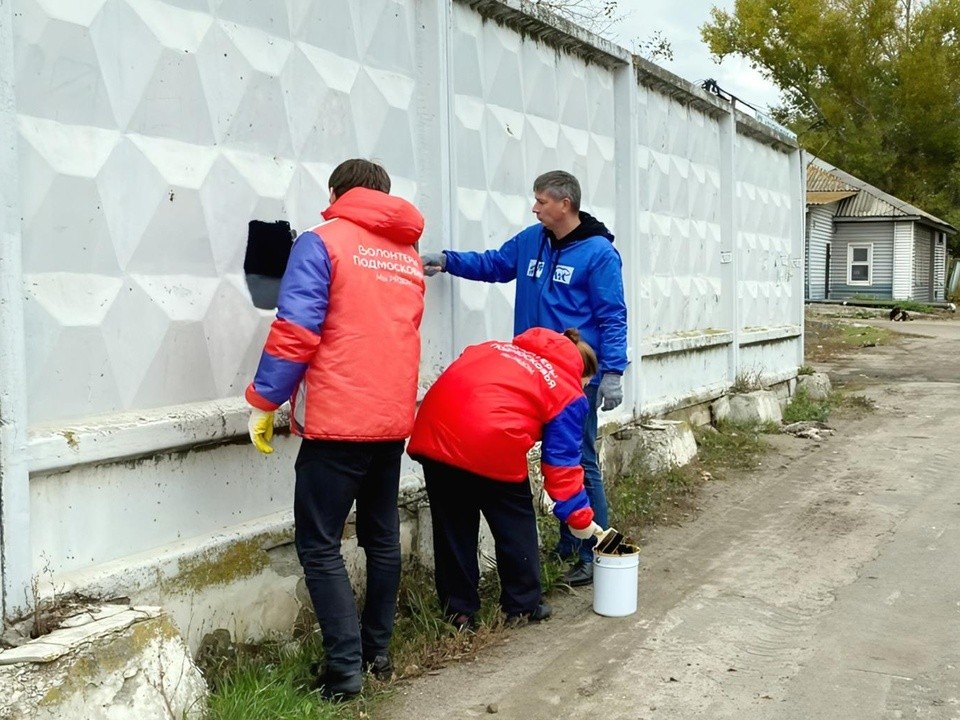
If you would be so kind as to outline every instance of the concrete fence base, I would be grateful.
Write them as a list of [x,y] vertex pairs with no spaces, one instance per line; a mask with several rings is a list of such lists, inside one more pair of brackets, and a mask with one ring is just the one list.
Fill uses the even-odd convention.
[[205,710],[206,684],[192,659],[186,644],[169,616],[158,608],[115,606],[95,607],[66,621],[61,628],[28,643],[0,653],[0,720],[126,720],[160,720],[201,718]]

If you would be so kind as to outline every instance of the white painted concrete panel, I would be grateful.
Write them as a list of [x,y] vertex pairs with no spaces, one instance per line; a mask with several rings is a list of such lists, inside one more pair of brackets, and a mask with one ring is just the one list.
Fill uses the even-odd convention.
[[644,357],[641,367],[641,382],[644,386],[644,394],[647,399],[648,412],[660,412],[677,407],[683,407],[713,399],[721,395],[731,383],[726,377],[726,345],[707,347],[696,352],[688,351]]
[[802,257],[802,247],[793,248],[793,226],[798,210],[791,202],[792,179],[788,155],[752,138],[740,135],[737,140],[735,165],[737,181],[736,196],[736,222],[738,242],[738,266],[741,328],[767,327],[782,324],[781,318],[790,317],[791,308],[797,302],[792,289],[792,279],[799,270],[792,261]]
[[638,242],[649,243],[649,266],[640,268],[643,303],[637,320],[642,336],[682,332],[722,327],[720,260],[720,146],[718,121],[689,106],[682,105],[654,90],[642,88],[639,94],[641,110],[638,138],[641,163]]
[[[185,5],[148,1],[57,3],[16,0],[14,28],[20,172],[24,180],[23,244],[27,291],[29,415],[33,423],[237,396],[253,373],[271,315],[253,308],[241,275],[249,219],[288,219],[300,231],[316,223],[327,198],[326,180],[335,163],[354,155],[382,160],[394,177],[394,192],[415,200],[418,193],[416,7],[412,0],[337,4],[315,1],[296,5],[222,2],[214,10],[205,3]],[[90,277],[91,291],[64,295],[82,277]]]
[[[452,43],[453,163],[456,188],[456,213],[450,246],[457,249],[481,251],[497,247],[536,220],[531,211],[533,179],[548,170],[563,169],[573,173],[580,182],[583,194],[582,207],[618,233],[615,214],[613,73],[520,35],[515,30],[485,21],[472,10],[454,2]],[[492,337],[512,337],[514,283],[494,286],[453,279],[455,351]],[[628,232],[618,243],[632,242]]]

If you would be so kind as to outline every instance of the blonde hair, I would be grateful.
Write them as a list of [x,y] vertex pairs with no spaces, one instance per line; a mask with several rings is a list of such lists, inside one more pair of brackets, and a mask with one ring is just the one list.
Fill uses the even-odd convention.
[[582,340],[579,331],[574,328],[568,328],[562,334],[572,341],[577,347],[580,353],[583,364],[583,372],[581,377],[585,378],[596,375],[598,371],[598,360],[594,350],[589,344]]

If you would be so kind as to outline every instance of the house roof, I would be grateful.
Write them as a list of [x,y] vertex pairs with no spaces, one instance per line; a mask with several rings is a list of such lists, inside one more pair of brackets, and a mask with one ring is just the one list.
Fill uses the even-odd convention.
[[808,190],[806,194],[806,200],[808,204],[815,205],[820,205],[835,202],[857,194],[857,191],[810,191]]
[[807,202],[811,204],[823,204],[840,200],[835,217],[837,221],[850,221],[879,218],[894,218],[919,220],[951,234],[957,234],[957,229],[948,223],[857,178],[813,156],[807,168]]

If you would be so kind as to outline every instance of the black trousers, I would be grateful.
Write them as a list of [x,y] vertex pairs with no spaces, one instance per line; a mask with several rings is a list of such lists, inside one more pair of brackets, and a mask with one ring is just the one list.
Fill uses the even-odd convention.
[[[322,633],[328,672],[345,677],[361,671],[361,663],[387,651],[393,629],[400,575],[401,560],[399,534],[398,494],[402,441],[376,442],[359,442],[303,440],[296,463],[296,482],[294,508],[296,548]],[[341,540],[345,522],[355,500],[356,504],[356,527],[358,542],[366,554],[366,594],[362,615],[358,621],[357,607],[341,553]]]
[[494,537],[497,566],[501,586],[500,605],[506,613],[530,613],[538,608],[541,598],[539,552],[536,520],[529,480],[518,483],[497,481],[435,461],[423,460],[423,468],[432,517],[436,588],[442,608],[449,615],[464,613],[472,615],[480,609],[478,547],[481,512],[488,523]]

